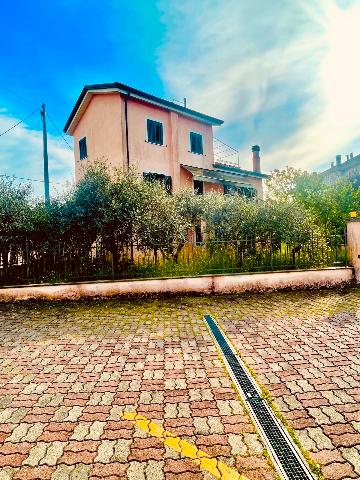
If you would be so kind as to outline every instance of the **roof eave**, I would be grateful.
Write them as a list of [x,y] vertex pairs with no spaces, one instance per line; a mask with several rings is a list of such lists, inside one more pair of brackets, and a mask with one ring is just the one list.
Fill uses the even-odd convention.
[[195,111],[174,103],[125,85],[117,82],[112,83],[88,85],[84,87],[64,127],[64,132],[71,134],[74,129],[73,122],[84,100],[89,92],[95,93],[104,93],[108,91],[119,92],[140,100],[157,105],[163,108],[177,112],[186,116],[192,117],[204,123],[210,124],[214,126],[218,126],[224,124],[223,120]]

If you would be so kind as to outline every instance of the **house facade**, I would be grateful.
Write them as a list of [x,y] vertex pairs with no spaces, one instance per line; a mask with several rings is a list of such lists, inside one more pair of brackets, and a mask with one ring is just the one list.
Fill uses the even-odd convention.
[[76,103],[64,128],[64,132],[74,137],[75,172],[76,182],[80,179],[89,164],[95,160],[101,159],[110,166],[123,169],[134,168],[149,180],[161,180],[171,192],[186,187],[194,188],[197,193],[213,191],[228,193],[238,191],[247,196],[262,195],[262,182],[267,176],[260,171],[259,146],[253,146],[253,171],[245,170],[235,165],[230,165],[214,159],[213,134],[213,127],[220,126],[223,121],[119,83],[111,83],[85,86]]

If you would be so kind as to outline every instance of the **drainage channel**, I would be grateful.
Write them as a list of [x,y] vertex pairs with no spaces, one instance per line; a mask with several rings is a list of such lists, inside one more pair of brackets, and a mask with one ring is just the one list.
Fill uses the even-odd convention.
[[314,480],[314,477],[298,449],[283,426],[276,417],[265,399],[262,398],[260,389],[248,371],[246,367],[216,322],[211,315],[205,315],[205,320],[212,336],[223,353],[225,363],[230,375],[236,386],[239,393],[246,404],[272,457],[274,462],[282,476],[287,480]]

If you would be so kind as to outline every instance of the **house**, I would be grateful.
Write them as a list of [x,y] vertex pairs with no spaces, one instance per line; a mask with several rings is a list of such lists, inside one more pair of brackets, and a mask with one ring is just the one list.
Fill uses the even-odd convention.
[[351,153],[348,155],[346,155],[346,161],[342,162],[342,155],[336,155],[335,162],[332,162],[330,168],[320,173],[328,183],[334,183],[341,178],[347,178],[353,182],[355,181],[358,185],[360,181],[360,154],[355,156]]
[[262,195],[262,182],[267,176],[260,171],[259,146],[253,146],[253,171],[246,170],[214,158],[213,137],[213,127],[223,125],[223,120],[195,111],[174,102],[168,101],[120,83],[105,83],[85,86],[76,103],[64,128],[64,132],[74,137],[75,171],[77,182],[90,162],[97,159],[102,159],[110,165],[124,169],[134,167],[148,180],[161,180],[170,191],[176,191],[184,187],[191,187],[198,193],[217,191],[225,193],[240,192],[247,196]]

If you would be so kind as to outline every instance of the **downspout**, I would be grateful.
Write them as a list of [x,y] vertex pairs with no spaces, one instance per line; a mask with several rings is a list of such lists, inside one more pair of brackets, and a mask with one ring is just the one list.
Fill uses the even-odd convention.
[[128,170],[130,166],[129,149],[129,138],[128,119],[128,99],[130,96],[129,92],[125,97],[125,116],[126,136],[126,150],[127,160],[127,164]]

